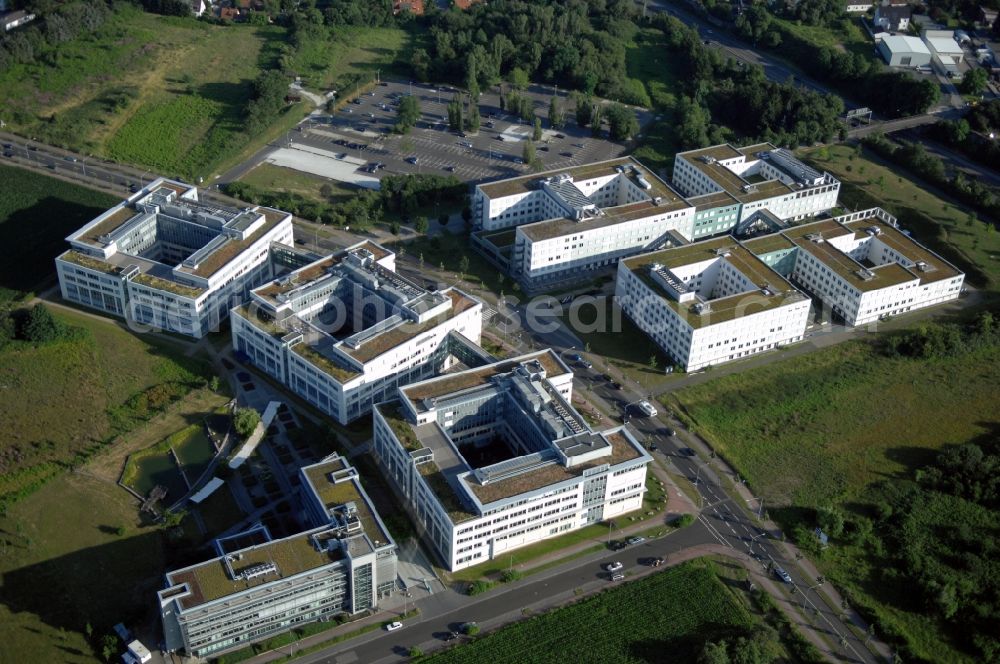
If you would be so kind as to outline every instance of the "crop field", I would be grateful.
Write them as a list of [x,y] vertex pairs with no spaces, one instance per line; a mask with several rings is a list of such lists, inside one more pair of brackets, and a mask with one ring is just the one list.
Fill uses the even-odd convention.
[[17,341],[0,351],[0,383],[13,388],[0,390],[0,421],[4,422],[5,434],[0,440],[0,501],[22,497],[46,479],[64,472],[66,465],[79,463],[119,433],[147,420],[176,398],[186,393],[202,380],[203,364],[177,354],[163,342],[138,337],[109,322],[96,320],[80,313],[56,311],[57,318],[65,323],[84,328],[86,332],[81,338],[37,346]]
[[29,291],[46,278],[55,274],[54,257],[67,248],[64,237],[118,201],[115,197],[18,168],[0,166],[0,242],[0,290],[6,289],[21,292]]
[[752,626],[755,620],[740,600],[725,587],[713,571],[702,562],[694,561],[649,576],[576,603],[514,624],[469,643],[423,660],[432,664],[517,663],[595,662],[636,663],[658,661],[695,661],[705,641],[728,637]]
[[684,412],[765,499],[765,504],[817,506],[854,497],[870,482],[903,472],[917,461],[927,462],[942,445],[968,441],[1000,423],[1000,350],[987,349],[959,357],[924,361],[884,357],[869,342],[853,341],[778,363],[715,379],[664,398],[665,403]]
[[967,209],[942,199],[924,185],[896,173],[893,169],[865,156],[857,156],[851,147],[843,145],[807,150],[804,156],[818,168],[828,171],[845,184],[840,197],[857,210],[869,205],[879,205],[900,219],[901,225],[911,230],[916,238],[966,271],[969,281],[997,290],[1000,286],[1000,234],[991,232],[981,223],[970,224]]

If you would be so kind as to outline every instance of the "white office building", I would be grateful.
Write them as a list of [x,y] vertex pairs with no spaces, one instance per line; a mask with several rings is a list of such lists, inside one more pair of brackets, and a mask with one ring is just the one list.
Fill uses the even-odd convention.
[[684,246],[622,260],[617,267],[616,294],[619,304],[628,317],[678,364],[691,371],[741,358],[801,340],[805,332],[811,305],[809,298],[794,288],[788,281],[729,235]]
[[649,455],[624,426],[595,432],[571,406],[573,375],[552,351],[547,350],[401,387],[397,400],[377,405],[375,410],[374,452],[424,537],[448,569],[454,571],[490,560],[532,543],[642,508]]
[[739,148],[726,144],[680,153],[675,156],[673,183],[685,196],[692,197],[725,193],[739,203],[738,218],[729,226],[714,219],[696,219],[692,241],[732,229],[759,211],[766,210],[779,219],[786,221],[797,221],[825,212],[836,206],[841,183],[828,173],[820,173],[797,159],[789,152],[766,143]]
[[377,607],[379,600],[392,592],[397,582],[396,545],[361,485],[356,471],[343,459],[334,454],[323,461],[300,470],[306,521],[316,527],[288,537],[271,541],[264,529],[260,542],[230,550],[217,541],[217,558],[166,573],[166,587],[158,595],[167,652],[182,652],[187,656],[200,658],[239,648],[310,622],[331,620],[339,613],[353,614]]
[[373,404],[393,397],[396,387],[437,375],[465,354],[490,359],[478,346],[482,325],[482,303],[458,290],[428,291],[394,272],[394,254],[373,242],[364,242],[300,268],[252,291],[248,303],[233,309],[231,327],[234,350],[341,424],[368,414]]
[[197,188],[160,178],[126,200],[107,211],[68,237],[71,248],[55,259],[63,299],[128,319],[138,325],[199,338],[216,329],[234,304],[243,300],[250,288],[262,284],[274,276],[270,255],[273,244],[293,245],[291,214],[258,206],[238,210],[199,202]]
[[695,209],[667,184],[633,158],[627,157],[572,168],[518,177],[477,186],[475,196],[475,216],[478,232],[473,235],[476,246],[501,267],[506,269],[530,291],[568,281],[584,280],[598,270],[613,266],[619,258],[650,248],[686,242],[691,235]]
[[787,259],[789,253],[795,254],[790,278],[820,300],[849,326],[863,325],[883,318],[959,298],[964,276],[959,270],[900,230],[894,217],[878,207],[833,219],[814,222],[783,231],[780,236],[789,242],[784,248],[775,248],[780,241],[776,237],[766,256],[762,250],[766,238],[747,241],[746,246],[759,254],[764,261]]
[[835,218],[811,222],[740,242],[729,236],[620,261],[615,291],[623,311],[673,359],[691,371],[800,341],[805,332],[811,304],[804,292],[819,300],[849,327],[956,299],[961,291],[964,274],[900,230],[895,219],[879,207]]

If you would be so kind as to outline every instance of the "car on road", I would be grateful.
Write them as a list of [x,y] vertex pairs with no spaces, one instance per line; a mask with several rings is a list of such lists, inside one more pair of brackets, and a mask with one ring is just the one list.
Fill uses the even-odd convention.
[[609,387],[614,390],[622,390],[623,388],[622,384],[616,381],[613,381],[609,382]]
[[459,636],[458,632],[452,631],[445,635],[443,640],[446,642],[450,642],[456,640]]
[[556,139],[561,139],[565,138],[565,135],[561,133],[554,134]]
[[665,561],[663,557],[651,557],[644,559],[643,563],[652,567],[658,567],[662,565]]
[[696,455],[695,451],[689,447],[684,447],[679,449],[679,453],[685,456],[692,457]]
[[625,575],[621,573],[613,573],[611,576],[611,581],[615,582],[624,580],[625,579]]
[[13,157],[14,155],[14,153],[8,150],[6,151],[4,151],[3,156],[9,158]]
[[671,428],[668,427],[660,429],[660,434],[668,437],[672,437],[676,435],[676,431]]
[[773,571],[776,577],[785,583],[792,584],[792,579],[788,572],[776,565]]
[[580,362],[584,359],[583,356],[577,353],[572,353],[567,355],[567,358],[572,362]]
[[637,407],[645,416],[650,417],[654,417],[657,415],[657,411],[650,402],[643,400],[638,402]]
[[419,158],[415,156],[411,157],[408,157],[406,160],[408,163],[416,165],[419,161]]
[[636,536],[630,538],[625,541],[628,546],[633,546],[641,544],[647,540],[641,536]]
[[615,572],[623,568],[623,563],[619,561],[614,561],[604,565],[604,569],[609,572]]
[[453,165],[448,165],[444,167],[444,170],[448,172],[454,172],[457,168]]
[[385,626],[386,631],[390,632],[395,631],[403,627],[402,623],[398,621],[394,621],[386,625]]
[[582,359],[577,362],[577,365],[583,368],[587,369],[591,369],[594,365],[589,361],[585,359]]
[[498,134],[495,138],[495,140],[497,140],[501,142],[504,142],[505,140],[502,134]]
[[544,145],[541,145],[536,148],[538,151],[547,152],[549,151],[549,147]]
[[513,160],[514,162],[518,164],[522,164],[524,163],[522,158],[518,157],[514,157]]
[[650,450],[648,451],[654,452],[658,450],[658,449],[657,445],[653,444],[650,444],[648,448]]
[[627,544],[623,541],[619,540],[612,540],[608,545],[611,550],[615,551],[619,551],[626,548]]
[[460,146],[463,147],[470,149],[473,147],[473,143],[466,141],[462,142],[460,142]]
[[70,162],[76,162],[79,160],[78,159],[72,156],[68,156],[64,157],[64,160]]

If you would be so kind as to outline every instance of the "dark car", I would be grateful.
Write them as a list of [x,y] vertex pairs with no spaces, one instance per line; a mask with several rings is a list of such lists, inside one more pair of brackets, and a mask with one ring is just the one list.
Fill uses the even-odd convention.
[[574,156],[572,152],[566,152],[562,152],[561,151],[560,156],[564,157],[571,158]]
[[614,551],[619,551],[624,549],[628,546],[624,541],[618,540],[614,540],[609,543],[609,548]]
[[616,381],[613,381],[609,383],[609,387],[610,387],[615,390],[622,390],[623,388],[622,384]]
[[458,632],[452,631],[445,635],[443,640],[446,642],[450,642],[456,640],[459,636]]
[[688,447],[678,449],[681,455],[692,457],[696,456],[694,450]]
[[547,152],[549,151],[549,147],[544,145],[542,145],[537,147],[537,151]]
[[7,158],[10,158],[14,156],[14,153],[8,150],[6,151],[4,151],[3,156]]
[[667,427],[661,429],[660,432],[663,436],[671,437],[676,435],[676,431],[671,428]]
[[555,138],[560,139],[566,138],[565,137],[565,135],[561,133],[557,133],[556,135],[555,133]]

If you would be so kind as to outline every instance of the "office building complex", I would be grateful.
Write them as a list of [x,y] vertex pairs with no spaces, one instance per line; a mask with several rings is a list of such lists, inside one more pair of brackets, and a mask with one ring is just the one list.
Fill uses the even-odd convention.
[[723,145],[677,154],[672,187],[630,157],[483,184],[476,187],[474,216],[477,228],[472,241],[481,252],[520,281],[526,290],[533,291],[592,277],[596,270],[608,269],[624,257],[666,247],[673,247],[728,232],[765,214],[779,223],[813,216],[836,206],[840,183],[829,174],[820,173],[769,143],[740,148]]
[[621,257],[669,242],[683,243],[690,233],[695,210],[677,192],[634,159],[627,157],[567,169],[513,178],[477,186],[474,200],[476,225],[479,230],[473,237],[478,248],[501,267],[507,270],[530,291],[564,281],[584,279],[595,270],[612,266]]
[[67,238],[72,248],[55,259],[63,298],[150,327],[199,338],[216,329],[234,303],[242,301],[249,289],[270,279],[273,275],[270,253],[273,244],[293,245],[291,214],[258,206],[237,210],[199,202],[197,188],[159,178],[125,201],[107,211]]
[[306,265],[252,291],[248,302],[232,311],[232,338],[235,351],[342,424],[367,414],[373,404],[393,397],[396,387],[436,375],[465,354],[486,356],[478,347],[482,322],[482,303],[458,290],[428,291],[394,272],[394,254],[376,244],[365,242]]
[[729,235],[680,247],[624,259],[618,265],[616,295],[623,311],[677,363],[691,371],[739,358],[800,340],[805,333],[811,301],[779,274]]
[[900,230],[895,219],[880,209],[875,208],[836,218],[810,222],[741,242],[727,236],[620,261],[616,289],[621,307],[634,322],[677,362],[691,371],[729,361],[802,339],[808,320],[810,301],[791,284],[819,300],[849,327],[958,298],[964,274]]
[[798,221],[836,207],[840,183],[828,173],[820,173],[797,159],[786,150],[764,143],[741,148],[725,144],[676,154],[672,183],[688,197],[726,195],[738,205],[738,216],[721,219],[706,215],[696,216],[694,231],[689,238],[696,240],[735,228],[758,211],[765,210],[782,221]]
[[158,593],[167,650],[201,658],[246,645],[311,621],[329,620],[339,613],[352,614],[376,607],[379,599],[391,593],[396,583],[396,546],[359,482],[356,471],[343,459],[335,455],[300,470],[306,518],[315,527],[295,535],[228,552],[217,542],[218,558],[167,573],[166,588]]
[[375,406],[374,452],[420,529],[448,569],[457,570],[495,558],[520,547],[641,508],[649,456],[624,426],[594,432],[571,405],[573,376],[555,353],[546,350],[401,387],[396,400]]

